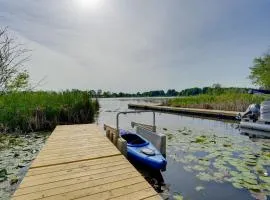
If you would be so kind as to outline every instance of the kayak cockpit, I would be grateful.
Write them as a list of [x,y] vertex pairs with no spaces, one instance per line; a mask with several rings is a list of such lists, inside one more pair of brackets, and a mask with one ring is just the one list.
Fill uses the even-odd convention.
[[128,133],[121,134],[121,137],[125,140],[127,141],[127,145],[131,146],[142,147],[140,146],[145,146],[149,144],[149,142],[148,142],[136,134],[130,133],[126,132]]

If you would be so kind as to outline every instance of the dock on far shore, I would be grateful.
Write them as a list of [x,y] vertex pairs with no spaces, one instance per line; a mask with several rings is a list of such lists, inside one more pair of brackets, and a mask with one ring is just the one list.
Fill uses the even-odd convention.
[[165,106],[150,104],[128,104],[128,107],[131,109],[149,110],[153,110],[163,112],[176,113],[194,116],[202,116],[214,118],[223,119],[238,120],[237,117],[241,112],[231,111],[216,110],[204,109],[191,108],[173,107]]

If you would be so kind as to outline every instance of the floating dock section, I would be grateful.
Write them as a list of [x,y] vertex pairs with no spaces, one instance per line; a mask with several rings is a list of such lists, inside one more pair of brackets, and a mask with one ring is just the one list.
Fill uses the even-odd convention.
[[97,125],[91,124],[85,125],[76,125],[58,126],[51,135],[33,163],[19,187],[14,194],[12,200],[33,200],[37,199],[56,200],[78,199],[81,200],[104,200],[102,199],[123,200],[142,199],[151,200],[162,199],[151,186],[134,167],[106,137],[101,132]]
[[215,110],[203,109],[189,108],[162,106],[158,105],[138,104],[128,104],[128,107],[131,109],[135,109],[154,110],[162,112],[177,113],[188,115],[197,116],[202,116],[214,118],[225,119],[237,120],[237,115],[241,112],[229,111]]

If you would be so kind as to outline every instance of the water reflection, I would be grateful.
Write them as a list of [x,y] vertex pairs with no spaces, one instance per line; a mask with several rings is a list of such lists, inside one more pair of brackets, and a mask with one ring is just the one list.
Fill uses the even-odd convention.
[[252,141],[256,141],[256,137],[257,138],[269,139],[270,137],[270,133],[268,132],[256,130],[247,129],[243,128],[241,128],[240,131],[242,135],[244,135],[249,136]]

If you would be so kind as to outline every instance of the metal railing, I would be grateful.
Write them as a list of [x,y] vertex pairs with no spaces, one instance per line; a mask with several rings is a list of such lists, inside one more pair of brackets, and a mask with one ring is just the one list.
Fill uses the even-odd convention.
[[147,113],[152,112],[153,114],[153,127],[155,127],[155,122],[156,124],[155,117],[155,112],[153,111],[149,111],[141,110],[139,111],[131,111],[121,112],[117,113],[116,118],[116,124],[117,134],[119,134],[119,116],[122,114],[127,114],[142,113]]

